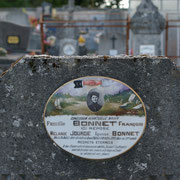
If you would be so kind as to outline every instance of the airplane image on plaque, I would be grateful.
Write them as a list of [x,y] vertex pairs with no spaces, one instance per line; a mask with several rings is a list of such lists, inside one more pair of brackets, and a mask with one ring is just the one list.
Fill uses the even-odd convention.
[[50,97],[45,107],[44,116],[45,126],[48,133],[51,138],[59,147],[68,152],[79,157],[87,159],[105,159],[112,158],[126,152],[136,144],[141,137],[145,129],[146,123],[146,111],[143,103],[141,99],[135,91],[123,82],[111,78],[98,76],[91,76],[87,77],[84,77],[70,81],[58,88]]

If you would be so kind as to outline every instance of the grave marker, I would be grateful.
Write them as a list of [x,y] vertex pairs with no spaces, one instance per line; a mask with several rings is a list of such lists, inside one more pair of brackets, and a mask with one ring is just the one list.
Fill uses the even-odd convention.
[[29,37],[31,29],[30,27],[22,26],[15,24],[7,22],[0,22],[0,46],[11,52],[25,52],[27,48],[29,40]]
[[[5,74],[0,78],[0,97],[1,101],[0,106],[0,140],[1,144],[0,153],[0,170],[1,178],[10,178],[14,180],[21,178],[25,178],[30,179],[39,178],[39,180],[50,179],[76,180],[95,179],[117,180],[122,179],[148,179],[152,178],[161,179],[163,171],[164,176],[176,179],[180,179],[179,169],[180,151],[178,144],[179,131],[178,126],[180,113],[179,109],[180,105],[180,70],[169,59],[164,57],[128,56],[120,56],[116,57],[102,56],[93,57],[89,56],[60,57],[46,56],[27,56],[19,61]],[[121,132],[138,128],[139,122],[134,122],[124,123],[126,116],[133,117],[131,121],[137,121],[136,117],[145,117],[143,111],[143,104],[145,105],[147,113],[147,125],[142,137],[136,143],[136,133],[129,133],[133,136],[135,145],[131,149],[124,153],[120,150],[116,151],[112,144],[106,142],[116,142],[118,146],[119,141],[128,143],[133,141],[133,139],[129,140],[129,134]],[[93,118],[110,118],[123,118],[120,123],[122,126],[118,127],[115,122],[120,120],[102,120],[104,119],[93,120]],[[100,154],[107,150],[102,156],[97,156],[99,160],[92,160],[95,156],[90,150],[96,150]],[[107,125],[114,125],[114,130],[99,130],[102,128],[112,128]],[[84,127],[90,127],[95,128],[100,128],[97,130],[83,130]],[[112,132],[115,135],[112,141],[107,133]],[[69,153],[63,150],[67,148],[72,148],[73,153]],[[62,120],[54,121],[60,114],[64,117]],[[77,113],[79,118],[83,118],[90,117],[92,120],[76,119]],[[60,145],[62,149],[58,148],[54,141],[59,141]],[[71,139],[64,140],[69,137],[68,131],[72,132]],[[76,141],[78,141],[83,144],[77,148]],[[79,135],[79,122],[82,128]],[[78,153],[82,153],[80,157],[76,157]],[[59,137],[65,137],[62,142]],[[51,137],[51,139],[46,130],[45,125],[48,131]],[[118,141],[116,138],[125,138]],[[91,160],[83,159],[92,157]],[[91,107],[93,101],[95,107]],[[97,147],[96,142],[101,143]],[[69,144],[72,147],[65,147]],[[88,122],[88,126],[83,126]],[[143,129],[144,125],[139,127]],[[131,147],[132,143],[127,145]],[[92,134],[96,132],[96,136]],[[96,123],[93,127],[93,122]],[[95,105],[97,103],[101,106]]]
[[136,12],[131,19],[131,23],[132,37],[133,41],[132,42],[132,46],[134,54],[134,55],[138,55],[141,54],[141,48],[145,48],[140,46],[150,45],[154,45],[154,51],[151,46],[151,54],[154,55],[162,55],[161,36],[162,31],[165,29],[165,20],[161,14],[159,12],[157,7],[153,4],[151,0],[143,0],[137,8]]

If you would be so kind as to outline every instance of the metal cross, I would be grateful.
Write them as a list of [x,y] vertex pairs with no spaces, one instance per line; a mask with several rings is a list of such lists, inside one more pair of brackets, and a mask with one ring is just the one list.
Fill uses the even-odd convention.
[[113,35],[111,39],[112,41],[112,49],[115,49],[115,41],[117,40],[115,36]]

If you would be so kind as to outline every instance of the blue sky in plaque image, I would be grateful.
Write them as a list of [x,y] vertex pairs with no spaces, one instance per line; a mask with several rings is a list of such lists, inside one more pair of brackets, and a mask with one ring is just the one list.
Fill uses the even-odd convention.
[[102,84],[97,86],[90,86],[86,85],[81,88],[74,88],[74,81],[72,81],[61,87],[57,92],[57,93],[64,94],[68,94],[72,96],[86,96],[87,94],[90,90],[95,88],[98,91],[103,92],[104,95],[113,95],[118,94],[126,90],[128,90],[130,89],[126,86],[122,84],[118,81],[117,81],[110,79],[103,78],[97,77],[89,77],[87,78],[77,79],[80,80],[84,81],[89,80],[102,81]]

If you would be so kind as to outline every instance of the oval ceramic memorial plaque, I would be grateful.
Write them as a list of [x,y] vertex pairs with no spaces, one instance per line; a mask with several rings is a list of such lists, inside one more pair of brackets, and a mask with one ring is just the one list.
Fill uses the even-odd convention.
[[74,155],[88,159],[106,159],[115,157],[127,151],[134,146],[141,137],[144,131],[146,124],[146,113],[144,105],[142,101],[135,91],[127,85],[121,81],[105,77],[97,76],[90,77],[84,77],[70,81],[57,89],[50,97],[46,105],[44,113],[45,126],[48,133],[52,140],[62,149]]

